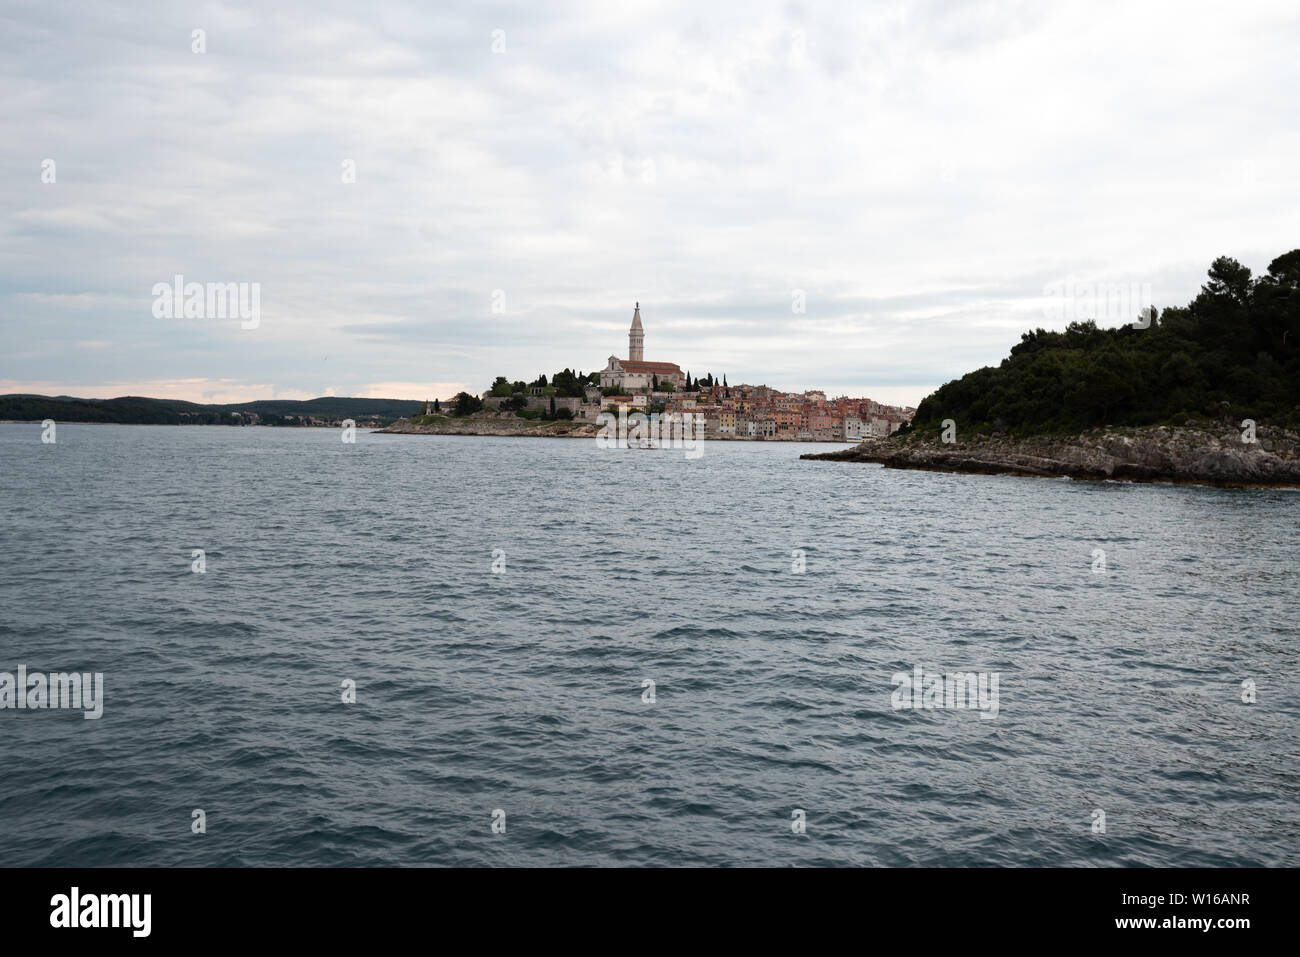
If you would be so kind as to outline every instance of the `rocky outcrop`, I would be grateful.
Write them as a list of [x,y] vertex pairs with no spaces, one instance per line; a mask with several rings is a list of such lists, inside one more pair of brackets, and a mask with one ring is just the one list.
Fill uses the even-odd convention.
[[848,450],[800,456],[805,459],[882,463],[885,467],[975,473],[1202,484],[1229,487],[1300,487],[1300,434],[1260,425],[1254,443],[1243,443],[1241,430],[1231,426],[1189,425],[1180,427],[1118,428],[1092,430],[1076,436],[1015,439],[1005,436],[976,437],[947,445],[932,437],[899,436],[865,442]]

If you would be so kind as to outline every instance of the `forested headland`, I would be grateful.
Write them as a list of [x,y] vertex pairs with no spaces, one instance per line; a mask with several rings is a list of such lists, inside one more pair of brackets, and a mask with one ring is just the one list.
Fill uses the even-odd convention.
[[942,386],[920,403],[909,432],[937,432],[946,418],[955,421],[959,435],[1004,433],[1011,436],[1075,433],[1092,427],[1182,424],[1187,420],[1251,419],[1290,427],[1300,423],[1300,252],[1299,248],[1275,258],[1261,276],[1229,256],[1215,259],[1199,294],[1186,306],[1164,308],[1142,318],[1148,327],[1099,328],[1094,320],[1073,322],[1062,332],[1037,329],[1025,333],[999,366],[980,368]]

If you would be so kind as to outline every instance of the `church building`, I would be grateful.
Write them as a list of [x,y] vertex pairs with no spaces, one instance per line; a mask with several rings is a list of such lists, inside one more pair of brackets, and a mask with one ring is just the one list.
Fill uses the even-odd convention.
[[638,301],[635,308],[629,335],[629,354],[626,360],[610,355],[606,368],[600,372],[600,384],[602,388],[617,388],[627,393],[652,390],[656,381],[660,384],[671,382],[677,390],[682,389],[685,383],[685,375],[677,364],[666,362],[644,362],[644,334]]

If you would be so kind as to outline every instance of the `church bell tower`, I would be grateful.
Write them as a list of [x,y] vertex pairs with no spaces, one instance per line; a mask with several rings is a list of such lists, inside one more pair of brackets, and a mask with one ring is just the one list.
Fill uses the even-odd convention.
[[644,333],[639,310],[639,303],[637,301],[629,334],[629,361],[643,361]]

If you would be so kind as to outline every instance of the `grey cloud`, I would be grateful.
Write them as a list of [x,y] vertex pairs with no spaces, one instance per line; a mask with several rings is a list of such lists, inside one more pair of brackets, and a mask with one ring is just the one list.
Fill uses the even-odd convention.
[[[1023,328],[1052,324],[1035,304],[1047,283],[1070,274],[1150,283],[1161,306],[1186,302],[1213,256],[1229,252],[1256,268],[1294,245],[1294,225],[1277,211],[1295,207],[1295,103],[1275,96],[1266,112],[1242,106],[1297,84],[1296,17],[1283,5],[1213,24],[1178,4],[1085,11],[1022,3],[674,4],[643,12],[606,4],[234,3],[0,4],[2,81],[0,167],[0,379],[76,385],[186,378],[270,383],[280,390],[359,389],[373,382],[476,382],[568,366],[590,369],[621,348],[632,301],[646,305],[647,353],[739,379],[805,387],[915,385],[919,390],[1004,356]],[[162,324],[149,313],[149,288],[178,272],[195,281],[260,281],[264,327],[243,337],[220,325]],[[208,53],[190,53],[190,30],[207,29]],[[58,183],[40,183],[40,162],[56,159]],[[808,292],[807,314],[790,313],[792,289]],[[505,316],[488,312],[494,289],[508,296]],[[1250,51],[1247,73],[1218,51]],[[357,183],[340,183],[342,160],[356,161]],[[495,29],[505,30],[506,53],[490,52]]]

